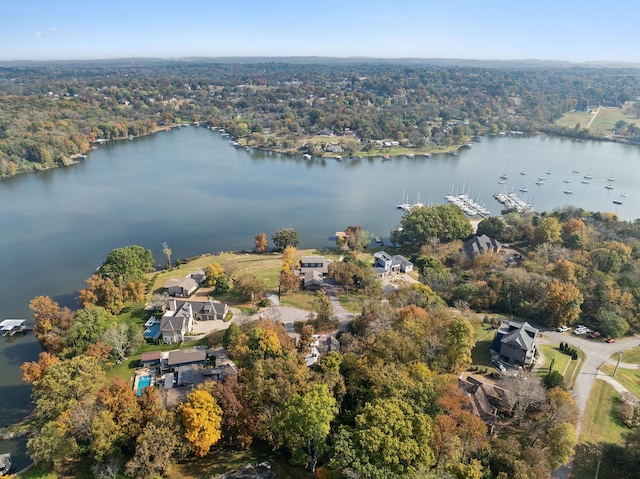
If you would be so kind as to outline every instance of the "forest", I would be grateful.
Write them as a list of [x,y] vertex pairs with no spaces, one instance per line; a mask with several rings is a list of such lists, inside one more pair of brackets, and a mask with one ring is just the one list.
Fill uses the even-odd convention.
[[[229,265],[214,264],[204,269],[214,297],[254,297],[266,309],[261,320],[209,334],[204,345],[224,348],[239,368],[239,374],[222,381],[207,381],[191,390],[177,407],[167,407],[158,388],[146,388],[139,398],[129,382],[114,374],[121,363],[141,350],[145,300],[154,262],[149,250],[134,245],[112,251],[79,294],[83,308],[71,312],[45,296],[32,299],[36,335],[45,349],[37,361],[23,364],[24,379],[33,385],[34,414],[29,420],[37,433],[28,440],[28,453],[38,466],[63,474],[87,469],[87,477],[165,477],[172,463],[204,457],[213,449],[244,449],[256,442],[266,443],[285,459],[320,478],[531,479],[550,478],[552,470],[569,462],[576,444],[577,407],[560,372],[551,369],[543,376],[522,369],[517,375],[493,374],[495,384],[505,391],[506,405],[490,424],[472,412],[469,397],[459,386],[459,375],[470,367],[477,331],[491,323],[481,316],[496,312],[549,326],[586,324],[612,338],[638,331],[637,316],[640,291],[640,224],[620,221],[613,215],[568,208],[544,214],[506,212],[503,218],[487,218],[478,225],[478,234],[488,234],[522,251],[517,261],[509,262],[496,251],[469,258],[461,245],[472,233],[468,220],[452,205],[414,208],[403,216],[397,251],[411,256],[419,273],[419,283],[402,286],[386,296],[369,263],[361,258],[367,236],[359,226],[347,226],[342,259],[331,266],[330,275],[360,302],[359,312],[344,332],[337,333],[338,348],[321,356],[311,368],[305,362],[314,334],[334,329],[333,308],[324,291],[306,293],[315,299],[307,320],[295,325],[300,337],[294,342],[281,323],[267,316],[266,292],[275,292],[264,282]],[[283,259],[279,283],[285,296],[297,290],[300,282],[291,280],[297,263],[297,232],[288,228],[271,236]],[[620,478],[634,477],[640,460],[640,429],[630,421],[624,444],[609,458]],[[255,239],[256,249],[266,255],[267,236],[261,232]],[[161,309],[167,299],[155,294],[149,304]],[[167,268],[171,267],[171,250],[166,245]],[[626,417],[638,417],[637,409]]]
[[[601,106],[619,107],[640,98],[639,70],[630,69],[562,68],[549,66],[521,67],[438,66],[407,63],[358,62],[288,63],[277,61],[220,63],[202,60],[180,61],[130,61],[121,62],[31,63],[0,66],[0,176],[69,165],[88,152],[93,142],[132,138],[169,127],[193,123],[224,129],[241,145],[276,151],[324,155],[332,142],[349,156],[377,152],[377,141],[396,140],[403,147],[425,152],[444,151],[467,143],[472,136],[510,131],[537,132],[583,138],[598,138],[585,127],[569,128],[552,125],[563,113]],[[614,138],[627,141],[640,141],[640,128],[632,123],[616,130]]]

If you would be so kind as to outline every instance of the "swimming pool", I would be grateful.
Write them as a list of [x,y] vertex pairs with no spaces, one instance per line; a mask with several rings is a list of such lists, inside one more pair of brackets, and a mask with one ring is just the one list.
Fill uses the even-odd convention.
[[144,375],[146,376],[140,376],[138,380],[137,391],[137,396],[141,396],[143,391],[146,387],[150,386],[152,377],[148,375]]

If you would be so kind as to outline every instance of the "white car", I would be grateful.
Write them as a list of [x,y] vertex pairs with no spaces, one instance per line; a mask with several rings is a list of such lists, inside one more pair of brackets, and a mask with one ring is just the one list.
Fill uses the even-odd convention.
[[586,327],[585,329],[583,329],[577,328],[574,332],[575,335],[582,335],[587,333]]
[[566,332],[571,330],[571,328],[566,326],[560,326],[556,329],[560,332]]

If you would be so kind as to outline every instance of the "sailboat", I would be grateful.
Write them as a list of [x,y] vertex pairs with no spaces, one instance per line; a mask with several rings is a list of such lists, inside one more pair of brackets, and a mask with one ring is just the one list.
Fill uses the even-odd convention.
[[402,202],[403,203],[396,205],[398,210],[399,209],[405,210],[409,209],[411,205],[408,202],[408,196],[406,200],[405,197],[405,192],[403,189],[403,193]]

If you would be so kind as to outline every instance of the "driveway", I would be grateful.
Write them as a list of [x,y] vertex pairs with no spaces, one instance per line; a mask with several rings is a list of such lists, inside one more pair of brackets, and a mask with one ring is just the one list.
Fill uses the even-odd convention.
[[[608,380],[603,377],[607,376],[599,370],[603,363],[611,362],[611,355],[640,345],[640,337],[620,339],[613,343],[606,343],[600,340],[594,340],[582,338],[571,333],[562,333],[541,328],[540,333],[547,337],[542,337],[538,342],[548,344],[557,345],[561,342],[567,343],[584,351],[586,357],[578,375],[572,392],[580,411],[580,419],[577,432],[579,436],[582,421],[582,417],[585,412],[590,391],[595,379]],[[636,368],[639,365],[627,365]]]

